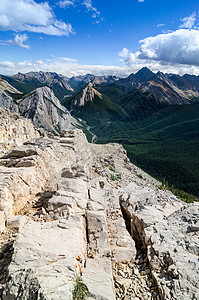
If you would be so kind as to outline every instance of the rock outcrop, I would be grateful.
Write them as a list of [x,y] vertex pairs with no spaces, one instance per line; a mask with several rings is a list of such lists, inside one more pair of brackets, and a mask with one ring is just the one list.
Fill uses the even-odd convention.
[[1,156],[7,151],[16,146],[20,146],[25,142],[31,139],[38,138],[40,137],[40,132],[43,130],[37,130],[33,125],[30,120],[25,119],[22,117],[17,113],[11,113],[9,109],[1,108],[0,109],[0,156]]
[[3,91],[0,91],[0,107],[6,108],[10,110],[11,111],[16,112],[20,111],[18,109],[18,106],[14,103],[13,98]]
[[[76,119],[71,116],[69,112],[65,107],[61,105],[58,99],[50,88],[46,86],[38,88],[32,91],[28,94],[24,95],[8,83],[7,81],[0,78],[0,107],[6,108],[14,112],[19,112],[23,116],[31,120],[35,127],[39,128],[41,127],[48,131],[58,134],[63,130],[68,130],[74,128],[74,125],[78,123]],[[17,94],[17,99],[13,99],[12,95]],[[48,73],[43,77],[47,78]]]
[[73,98],[72,99],[71,101],[71,105],[72,109],[74,107],[78,108],[79,107],[84,106],[89,102],[93,102],[93,101],[96,95],[97,96],[100,98],[103,96],[95,89],[93,87],[92,83],[89,83],[86,87]]
[[[188,299],[198,299],[198,230],[199,203],[185,204],[178,199],[169,191],[158,189],[158,182],[131,164],[123,147],[117,144],[97,145],[88,143],[84,134],[79,129],[65,131],[61,136],[38,136],[10,150],[0,158],[0,190],[1,194],[0,203],[1,248],[0,253],[0,295],[3,300],[18,299],[38,299],[65,300],[74,298],[74,291],[78,292],[78,286],[82,286],[89,299],[170,299],[175,300]],[[138,176],[142,172],[142,178]]]
[[21,115],[32,120],[33,124],[37,127],[42,127],[47,130],[57,134],[63,130],[68,130],[74,128],[74,124],[78,122],[70,115],[70,114],[66,108],[61,105],[59,101],[55,96],[53,92],[50,88],[46,87],[42,87],[35,90],[28,95],[26,97],[19,101],[19,110]]
[[21,93],[7,82],[7,81],[0,78],[0,107],[8,108],[10,110],[14,112],[16,112],[18,111],[18,107],[17,107],[16,103],[14,103],[13,99],[8,93],[14,94],[12,93],[19,94],[19,97]]

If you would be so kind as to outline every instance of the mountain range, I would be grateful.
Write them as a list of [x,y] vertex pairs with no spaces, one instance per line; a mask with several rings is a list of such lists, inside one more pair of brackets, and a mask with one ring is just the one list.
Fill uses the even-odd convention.
[[37,127],[42,127],[57,134],[62,130],[67,129],[70,124],[83,129],[90,141],[97,141],[102,143],[113,142],[121,143],[125,147],[132,162],[160,180],[166,177],[169,184],[198,196],[199,156],[197,151],[199,144],[199,76],[189,75],[180,76],[173,74],[154,73],[146,67],[134,74],[130,74],[127,78],[119,78],[115,76],[95,76],[90,74],[68,78],[59,74],[48,72],[32,72],[10,76],[1,75],[0,88],[0,105],[19,112],[24,116],[30,118]]
[[125,78],[121,78],[114,76],[97,76],[90,74],[83,76],[75,76],[71,78],[52,72],[31,72],[24,74],[19,73],[12,76],[8,76],[0,75],[0,78],[5,80],[16,89],[23,93],[27,93],[39,87],[46,86],[50,87],[58,98],[62,101],[70,95],[74,95],[85,87],[89,82],[95,85],[108,85],[112,84],[118,86],[122,86],[125,91],[130,91],[134,89],[138,89],[143,92],[148,92],[152,93],[158,103],[165,103],[170,105],[177,104],[187,104],[191,101],[196,101],[199,96],[199,76],[184,74],[186,75],[181,76],[173,74],[165,74],[161,72],[154,73],[146,67],[139,70],[136,74],[132,74]]

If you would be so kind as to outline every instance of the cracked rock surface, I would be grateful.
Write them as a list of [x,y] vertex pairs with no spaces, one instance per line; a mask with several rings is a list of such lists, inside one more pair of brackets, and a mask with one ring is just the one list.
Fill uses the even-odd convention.
[[[199,260],[198,223],[199,203],[185,204],[178,199],[169,191],[157,189],[158,182],[129,162],[123,147],[117,144],[97,145],[88,143],[84,134],[79,130],[68,130],[60,137],[42,135],[31,126],[26,139],[19,144],[15,143],[14,148],[9,146],[0,159],[0,228],[1,232],[0,247],[0,298],[4,300],[20,299],[25,300],[41,299],[50,300],[73,299],[73,292],[78,277],[86,285],[88,292],[88,299],[112,300],[119,299],[181,299],[199,299]],[[142,173],[143,179],[137,176]]]

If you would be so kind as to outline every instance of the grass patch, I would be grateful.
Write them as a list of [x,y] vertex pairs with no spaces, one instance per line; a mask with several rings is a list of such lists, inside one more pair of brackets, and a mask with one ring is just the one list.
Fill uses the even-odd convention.
[[112,174],[111,175],[111,180],[114,181],[118,181],[118,180],[117,176],[116,176]]
[[172,186],[171,188],[168,184],[168,181],[165,180],[165,177],[162,181],[162,184],[160,186],[156,186],[160,189],[165,190],[169,190],[178,198],[183,201],[187,203],[192,203],[198,201],[198,198],[197,197],[182,190],[180,190]]
[[147,180],[140,174],[136,174],[136,176],[144,180]]
[[82,279],[78,276],[76,279],[76,284],[72,294],[73,296],[73,300],[82,300],[87,299],[87,297],[89,293],[88,294],[88,289],[86,285],[82,282]]
[[188,203],[192,203],[198,201],[197,197],[193,195],[183,191],[184,190],[180,190],[173,187],[170,187],[169,190],[177,197],[183,201]]
[[115,169],[113,167],[109,166],[109,170],[113,172],[115,172]]

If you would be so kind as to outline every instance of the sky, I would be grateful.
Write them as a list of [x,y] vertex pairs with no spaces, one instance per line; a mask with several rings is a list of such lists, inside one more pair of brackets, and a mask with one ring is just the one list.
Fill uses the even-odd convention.
[[44,71],[55,72],[70,77],[78,75],[84,75],[88,73],[96,75],[113,75],[124,77],[136,72],[143,67],[149,67],[153,72],[161,71],[167,73],[173,73],[182,75],[186,73],[199,75],[199,0],[193,0],[90,0],[51,0],[47,1],[33,0],[1,0],[0,11],[0,74],[12,75],[18,72],[25,73],[31,71]]

